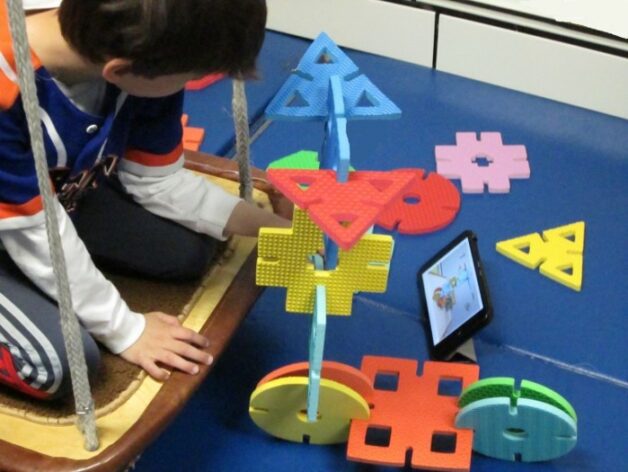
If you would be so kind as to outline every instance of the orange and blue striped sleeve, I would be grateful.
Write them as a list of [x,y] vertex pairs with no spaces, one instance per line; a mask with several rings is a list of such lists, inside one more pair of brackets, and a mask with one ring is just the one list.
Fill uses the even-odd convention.
[[127,144],[127,148],[120,165],[121,169],[136,175],[145,176],[165,176],[175,172],[183,167],[183,150],[182,141],[183,131],[181,121],[183,102],[183,91],[167,97],[147,99],[131,97],[133,113]]
[[[5,2],[0,2],[0,229],[12,229],[29,226],[39,223],[42,219],[42,204],[36,177],[33,155],[31,151],[29,135],[21,103],[14,56],[8,24]],[[31,58],[36,69],[42,66],[34,53]]]

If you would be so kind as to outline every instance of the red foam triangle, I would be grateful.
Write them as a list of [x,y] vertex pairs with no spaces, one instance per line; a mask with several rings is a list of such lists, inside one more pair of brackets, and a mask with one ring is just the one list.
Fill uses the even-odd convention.
[[[306,210],[312,219],[341,249],[349,250],[374,223],[390,202],[400,196],[413,177],[411,173],[401,172],[359,171],[351,172],[346,183],[336,181],[336,171],[329,170],[268,169],[268,177],[278,190],[299,207]],[[348,226],[342,225],[346,220],[351,222]]]

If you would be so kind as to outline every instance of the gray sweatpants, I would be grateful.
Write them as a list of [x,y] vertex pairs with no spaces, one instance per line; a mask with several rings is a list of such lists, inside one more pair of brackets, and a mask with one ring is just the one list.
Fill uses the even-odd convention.
[[[216,250],[216,241],[207,236],[198,234],[177,224],[154,215],[137,204],[121,188],[115,179],[103,183],[95,190],[84,196],[72,217],[78,232],[97,265],[102,268],[167,280],[180,280],[198,277],[204,273]],[[61,332],[59,313],[56,303],[45,295],[22,274],[5,251],[0,250],[0,382],[35,397],[53,399],[67,394],[71,388],[67,359]],[[82,337],[90,375],[97,374],[100,359],[98,346],[86,330],[82,329]]]

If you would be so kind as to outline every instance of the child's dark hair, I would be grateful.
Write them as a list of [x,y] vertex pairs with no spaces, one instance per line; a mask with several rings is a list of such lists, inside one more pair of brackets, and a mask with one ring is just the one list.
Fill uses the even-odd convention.
[[254,75],[256,58],[263,42],[266,18],[265,0],[63,0],[59,9],[59,19],[63,36],[78,53],[95,63],[102,63],[111,58],[129,59],[132,63],[130,72],[149,78],[171,74],[196,72],[200,74],[223,72],[233,76],[244,77]]

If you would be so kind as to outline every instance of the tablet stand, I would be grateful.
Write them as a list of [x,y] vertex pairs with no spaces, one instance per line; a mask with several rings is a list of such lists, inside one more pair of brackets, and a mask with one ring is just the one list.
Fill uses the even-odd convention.
[[477,358],[474,345],[473,338],[469,338],[466,342],[459,346],[457,350],[452,352],[448,357],[447,360],[462,361],[469,361],[477,364]]

